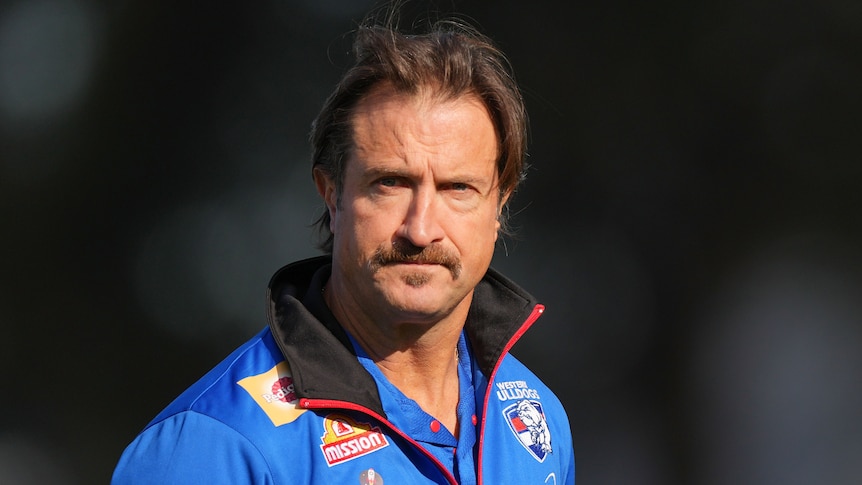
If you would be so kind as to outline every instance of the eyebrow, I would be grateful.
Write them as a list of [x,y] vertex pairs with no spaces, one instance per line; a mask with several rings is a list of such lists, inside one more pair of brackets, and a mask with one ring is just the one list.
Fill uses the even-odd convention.
[[[371,166],[362,171],[362,177],[370,179],[387,176],[411,178],[415,176],[415,172],[401,168],[394,168],[378,166]],[[439,181],[443,183],[450,183],[454,182],[465,183],[476,185],[485,181],[484,177],[472,175],[464,173],[457,174],[447,175]]]
[[362,172],[362,177],[371,179],[384,176],[410,177],[411,173],[407,170],[400,168],[395,168],[373,165],[365,168]]

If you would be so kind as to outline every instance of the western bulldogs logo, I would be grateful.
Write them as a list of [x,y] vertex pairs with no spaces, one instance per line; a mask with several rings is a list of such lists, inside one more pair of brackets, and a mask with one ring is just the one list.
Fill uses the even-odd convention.
[[539,462],[543,462],[548,453],[552,453],[551,436],[542,407],[541,403],[537,401],[523,400],[504,408],[503,413],[512,431],[522,444]]

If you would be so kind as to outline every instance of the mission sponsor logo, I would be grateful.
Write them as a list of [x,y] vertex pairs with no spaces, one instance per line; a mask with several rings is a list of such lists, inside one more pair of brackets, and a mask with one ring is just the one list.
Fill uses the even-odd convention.
[[289,366],[283,361],[264,373],[247,377],[236,383],[244,388],[266,414],[276,427],[292,422],[307,410],[298,407],[298,397],[295,392],[295,388]]
[[374,452],[389,445],[388,440],[378,427],[372,426],[368,423],[358,422],[343,414],[329,414],[324,420],[324,433],[321,437],[322,444],[320,446],[327,463],[330,467]]
[[497,390],[496,394],[500,401],[530,399],[540,399],[538,391],[529,387],[526,381],[520,380],[522,381],[505,381],[496,383]]
[[541,403],[537,401],[522,400],[505,408],[502,413],[515,436],[528,452],[539,462],[543,462],[548,454],[553,452],[551,444],[551,435]]

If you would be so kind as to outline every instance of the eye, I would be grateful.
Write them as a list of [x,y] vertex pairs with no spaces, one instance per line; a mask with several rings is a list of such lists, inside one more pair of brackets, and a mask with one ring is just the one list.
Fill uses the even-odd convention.
[[374,182],[381,187],[401,187],[406,185],[404,178],[394,175],[390,175],[392,176],[381,177]]
[[407,181],[402,177],[395,175],[386,175],[388,176],[383,176],[376,179],[373,184],[377,190],[383,190],[387,191],[391,189],[396,189],[404,187],[407,185]]
[[457,183],[452,183],[451,188],[452,190],[457,191],[463,192],[464,191],[469,190],[470,186],[468,184],[464,183],[460,183],[456,182]]

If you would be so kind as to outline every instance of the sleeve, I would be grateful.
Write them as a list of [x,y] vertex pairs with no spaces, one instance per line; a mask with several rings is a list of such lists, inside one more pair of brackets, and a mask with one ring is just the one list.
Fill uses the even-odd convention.
[[561,483],[572,485],[576,484],[575,483],[575,459],[573,450],[571,450],[568,457],[569,463],[567,473],[567,475]]
[[575,459],[573,437],[567,414],[561,403],[559,405],[560,414],[562,418],[561,421],[565,426],[565,431],[562,435],[564,440],[564,451],[565,455],[562,459],[560,470],[566,475],[557,483],[571,485],[575,485]]
[[270,469],[262,454],[247,438],[223,423],[205,415],[187,411],[168,418],[147,428],[124,451],[113,474],[111,485],[144,484],[273,484]]

